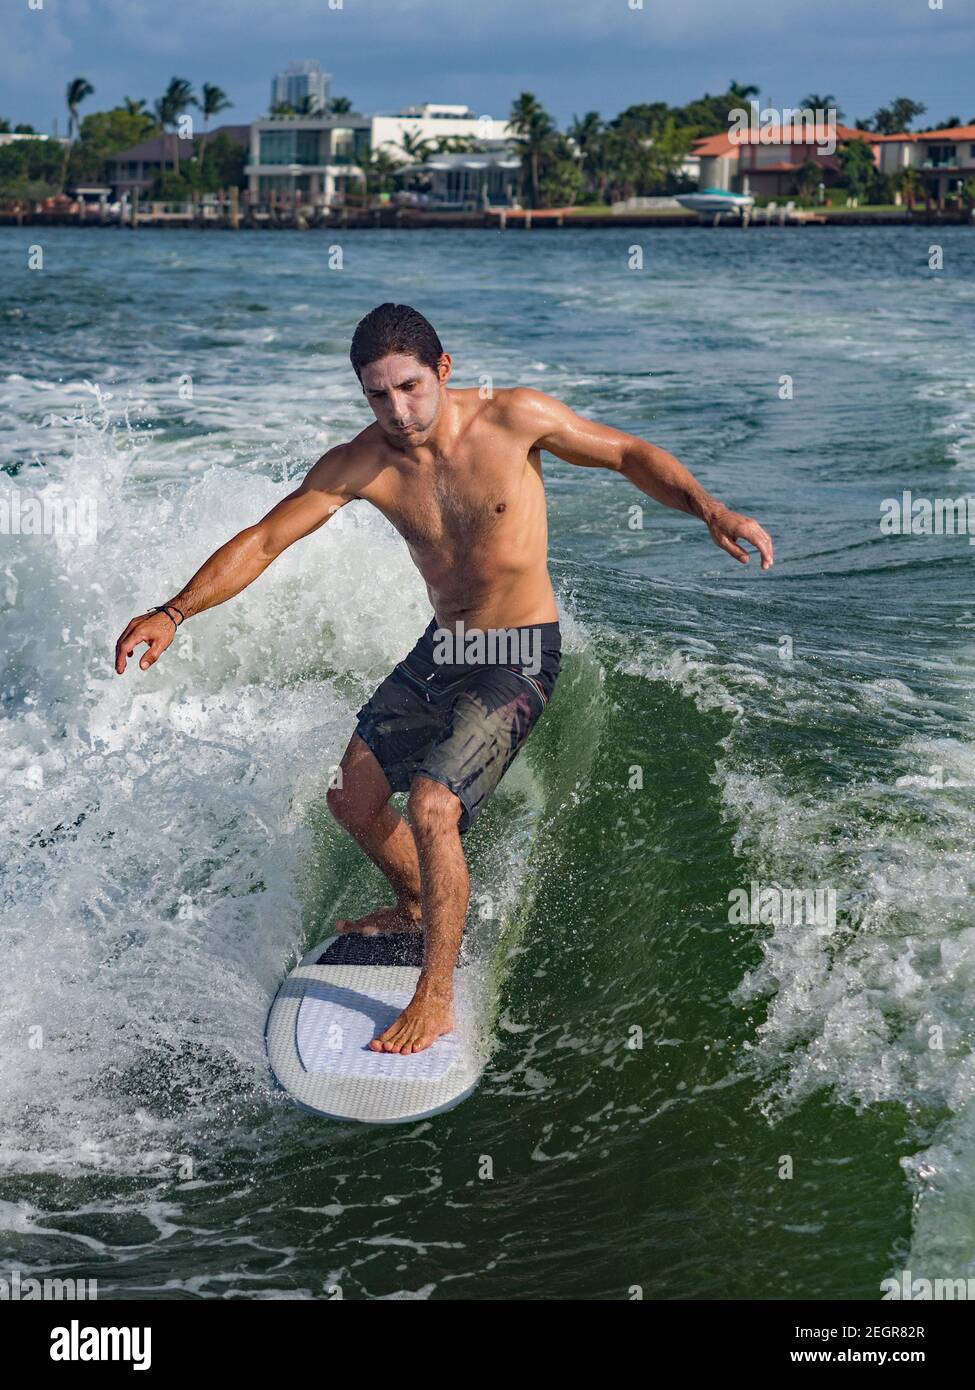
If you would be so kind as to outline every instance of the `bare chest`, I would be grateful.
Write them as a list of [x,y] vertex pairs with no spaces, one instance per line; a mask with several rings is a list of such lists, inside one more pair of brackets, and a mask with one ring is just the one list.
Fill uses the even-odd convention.
[[442,550],[457,553],[471,547],[482,546],[495,536],[500,536],[513,518],[520,490],[515,472],[493,468],[479,469],[447,461],[404,473],[398,472],[378,504],[412,549],[420,551]]

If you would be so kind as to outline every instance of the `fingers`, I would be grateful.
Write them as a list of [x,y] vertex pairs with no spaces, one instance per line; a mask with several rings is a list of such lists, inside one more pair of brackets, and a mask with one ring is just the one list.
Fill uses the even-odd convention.
[[154,664],[165,648],[163,644],[158,637],[141,638],[147,643],[148,649],[141,658],[139,663],[140,669],[145,670]]
[[749,560],[749,554],[736,543],[737,538],[746,541],[755,547],[761,557],[761,569],[766,570],[772,567],[774,561],[773,548],[771,538],[761,525],[752,518],[725,515],[722,520],[713,525],[711,529],[712,537],[720,547],[740,562],[747,564]]
[[747,540],[754,546],[761,556],[761,570],[768,570],[774,562],[773,547],[771,538],[761,525],[749,517],[742,526],[735,531],[736,537]]
[[742,563],[747,564],[749,559],[748,554],[741,547],[734,543],[726,533],[717,532],[713,537],[720,548],[724,550]]
[[137,627],[137,620],[132,620],[128,625],[116,643],[115,667],[116,673],[122,674],[126,668],[126,659],[132,655],[137,642],[133,635]]
[[132,657],[137,646],[144,644],[149,648],[142,656],[139,663],[140,669],[145,670],[155,663],[169,645],[171,638],[166,638],[160,635],[142,617],[131,621],[117,642],[116,649],[115,669],[117,674],[124,674],[128,657]]

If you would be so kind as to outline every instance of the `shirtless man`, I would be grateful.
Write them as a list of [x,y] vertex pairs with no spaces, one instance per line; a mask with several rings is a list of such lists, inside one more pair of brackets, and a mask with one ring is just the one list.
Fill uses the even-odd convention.
[[[739,540],[756,547],[764,571],[774,562],[771,538],[755,520],[732,511],[708,494],[672,455],[634,436],[580,417],[560,402],[529,387],[498,390],[486,400],[476,389],[447,389],[453,363],[428,320],[410,307],[384,303],[357,326],[349,356],[376,420],[350,441],[331,448],[312,466],[300,486],[212,555],[184,588],[165,604],[130,621],[117,643],[115,670],[122,675],[137,645],[147,644],[139,669],[149,669],[170,644],[180,622],[233,597],[251,583],[290,545],[321,527],[339,509],[360,498],[374,505],[402,535],[426,585],[434,617],[423,635],[362,708],[327,802],[334,816],[389,879],[397,901],[358,920],[336,923],[340,932],[423,931],[423,962],[414,997],[395,1021],[369,1044],[376,1051],[416,1053],[453,1028],[452,981],[468,905],[469,881],[461,840],[547,705],[560,667],[558,611],[547,567],[546,507],[540,456],[543,449],[572,464],[614,470],[651,498],[702,519],[716,544],[743,564],[749,559]],[[392,791],[408,791],[408,824],[391,803]]]

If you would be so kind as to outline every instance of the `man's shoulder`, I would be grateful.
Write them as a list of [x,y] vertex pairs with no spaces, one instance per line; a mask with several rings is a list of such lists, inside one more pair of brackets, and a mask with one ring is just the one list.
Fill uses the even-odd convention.
[[385,464],[386,441],[377,423],[373,422],[352,438],[331,447],[319,458],[306,477],[304,487],[332,491],[353,500]]
[[491,400],[495,419],[512,429],[534,435],[543,433],[546,426],[553,421],[563,407],[557,399],[533,388],[519,385],[494,391]]

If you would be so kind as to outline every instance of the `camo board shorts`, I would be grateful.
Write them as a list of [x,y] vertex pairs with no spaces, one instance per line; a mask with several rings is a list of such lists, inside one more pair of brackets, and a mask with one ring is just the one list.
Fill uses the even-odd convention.
[[[561,665],[561,635],[558,621],[501,630],[509,640],[492,653],[489,648],[479,654],[487,660],[442,661],[443,649],[435,646],[435,634],[443,634],[434,618],[407,657],[398,664],[357,712],[356,732],[377,758],[393,791],[406,791],[418,773],[447,786],[461,800],[460,834],[467,831],[496,787],[550,700]],[[467,655],[462,645],[447,654]]]

